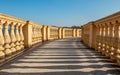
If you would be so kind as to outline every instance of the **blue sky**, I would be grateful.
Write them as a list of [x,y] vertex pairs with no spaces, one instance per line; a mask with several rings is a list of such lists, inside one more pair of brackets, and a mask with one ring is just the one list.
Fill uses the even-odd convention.
[[120,11],[120,0],[0,0],[0,13],[2,13],[16,17],[27,20],[30,20],[37,23],[42,24],[48,25],[61,26],[67,26],[78,25],[82,25],[90,21],[93,21],[101,18],[114,13]]

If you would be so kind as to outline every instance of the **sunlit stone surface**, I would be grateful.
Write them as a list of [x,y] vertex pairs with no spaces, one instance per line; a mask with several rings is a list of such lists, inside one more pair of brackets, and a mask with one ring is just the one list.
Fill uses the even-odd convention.
[[47,42],[43,45],[36,48],[26,54],[25,54],[18,58],[5,65],[1,67],[1,74],[4,75],[119,75],[120,73],[120,67],[119,67],[113,62],[109,59],[104,56],[103,56],[98,52],[95,51],[91,49],[89,49],[81,43],[79,38],[71,38],[67,39],[63,39],[57,40],[51,42]]

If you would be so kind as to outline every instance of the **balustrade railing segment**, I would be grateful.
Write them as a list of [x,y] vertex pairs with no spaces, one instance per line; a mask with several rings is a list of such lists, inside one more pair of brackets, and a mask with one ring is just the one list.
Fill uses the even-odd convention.
[[58,27],[56,27],[48,26],[48,40],[58,39],[59,33],[58,35],[59,32]]
[[33,23],[32,24],[32,43],[35,44],[41,42],[42,42],[42,25],[37,24]]
[[[68,30],[68,28],[64,28],[64,33],[65,33],[64,37],[69,38],[69,37],[73,37],[73,30],[69,28]],[[76,33],[75,32],[75,34],[76,34]]]
[[22,53],[27,50],[26,48],[32,47],[34,45],[41,42],[50,40],[59,39],[70,37],[78,37],[82,35],[79,33],[81,33],[80,29],[73,29],[75,30],[74,33],[72,28],[63,28],[51,26],[48,26],[37,24],[33,22],[20,19],[9,16],[2,14],[0,14],[0,65],[5,64],[3,63],[14,58]]
[[9,16],[2,14],[0,14],[0,62],[2,62],[7,60],[12,57],[13,54],[16,54],[16,52],[19,52],[24,49],[24,42],[23,29],[22,31],[24,24],[25,26],[26,21],[24,20],[23,20]]
[[[117,61],[117,64],[120,65],[120,41],[119,43],[120,39],[120,12],[119,12],[117,13],[116,13],[101,19],[93,22],[91,23],[89,23],[83,26],[82,26],[81,30],[82,28],[82,38],[83,42],[89,46],[89,47],[94,48],[96,48],[94,49],[100,52],[108,57],[109,57],[113,60]],[[91,41],[91,43],[90,43],[87,41]]]

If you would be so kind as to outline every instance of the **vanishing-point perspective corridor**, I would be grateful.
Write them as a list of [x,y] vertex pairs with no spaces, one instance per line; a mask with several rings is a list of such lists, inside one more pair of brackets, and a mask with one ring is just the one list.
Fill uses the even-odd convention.
[[66,39],[62,39],[50,41],[45,42],[42,44],[32,49],[31,51],[27,52],[21,56],[15,59],[4,65],[0,68],[0,75],[120,75],[120,67],[117,66],[116,63],[112,62],[109,58],[106,58],[106,56],[100,55],[102,54],[92,49],[90,49],[83,45],[82,40],[81,42],[80,38],[64,38]]

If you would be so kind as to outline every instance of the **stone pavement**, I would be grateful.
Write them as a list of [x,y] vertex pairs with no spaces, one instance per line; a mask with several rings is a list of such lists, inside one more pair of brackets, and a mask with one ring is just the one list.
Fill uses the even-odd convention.
[[15,59],[4,65],[0,68],[0,75],[120,75],[120,67],[119,67],[113,62],[109,59],[99,53],[94,50],[90,49],[83,45],[79,38],[66,38],[68,39],[63,39],[51,41],[46,42],[39,46],[40,47],[35,48],[27,53]]

